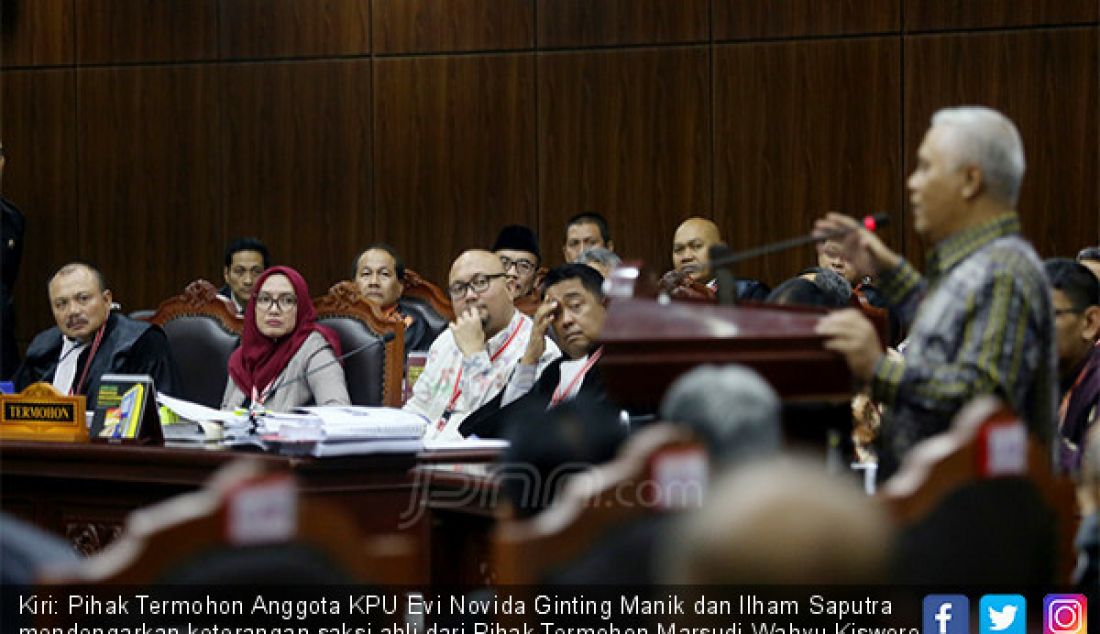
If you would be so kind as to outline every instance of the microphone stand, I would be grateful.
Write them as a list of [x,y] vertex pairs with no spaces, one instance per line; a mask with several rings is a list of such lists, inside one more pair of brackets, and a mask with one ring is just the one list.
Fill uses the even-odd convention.
[[[722,289],[726,284],[722,273],[730,279],[729,285],[733,285],[732,265],[751,259],[805,245],[842,237],[848,234],[849,230],[839,229],[823,234],[809,234],[787,239],[735,253],[724,245],[716,245],[710,248],[710,266],[718,278],[719,288],[718,296],[719,304],[730,305],[735,304],[736,292],[731,288],[731,293],[723,293]],[[880,213],[863,218],[864,226],[877,228],[889,224],[889,214]]]
[[[285,386],[299,382],[320,371],[336,363],[341,362],[354,355],[374,345],[385,345],[393,341],[396,337],[393,332],[384,332],[379,339],[374,339],[363,344],[354,349],[339,356],[288,381],[282,380],[263,397],[265,401]],[[254,435],[259,425],[259,409],[253,400],[249,406],[250,435]]]

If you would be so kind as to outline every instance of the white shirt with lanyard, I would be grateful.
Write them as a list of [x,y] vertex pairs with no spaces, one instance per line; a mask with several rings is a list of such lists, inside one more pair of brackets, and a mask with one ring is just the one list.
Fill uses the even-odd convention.
[[[456,440],[461,438],[458,427],[468,414],[492,399],[505,387],[524,352],[532,329],[532,320],[516,310],[507,328],[490,338],[485,350],[466,358],[458,348],[450,331],[444,331],[432,345],[424,371],[414,387],[413,397],[405,404],[405,409],[422,415],[430,421],[424,439]],[[539,371],[560,355],[558,348],[550,341],[539,363]]]

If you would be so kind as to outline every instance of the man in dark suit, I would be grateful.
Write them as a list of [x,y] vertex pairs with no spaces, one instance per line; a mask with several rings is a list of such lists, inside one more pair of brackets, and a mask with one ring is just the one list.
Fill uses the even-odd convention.
[[[606,316],[606,299],[602,290],[603,277],[595,270],[583,264],[568,264],[550,270],[544,281],[544,297],[534,317],[534,327],[527,348],[506,389],[463,421],[459,431],[465,436],[500,437],[503,433],[505,425],[516,412],[528,411],[536,405],[545,410],[583,394],[591,399],[603,399],[605,394],[597,365],[603,349],[596,344]],[[545,333],[551,328],[564,355],[550,364],[536,381],[535,370],[545,345]]]
[[435,337],[427,324],[415,312],[407,310],[400,302],[405,286],[405,265],[395,248],[387,244],[378,242],[367,246],[356,259],[353,270],[353,279],[356,283],[364,300],[375,305],[386,315],[405,322],[405,352],[416,351],[427,351]]
[[[19,354],[15,335],[15,307],[12,293],[22,256],[25,221],[24,216],[16,206],[0,195],[0,213],[2,213],[2,227],[0,227],[0,252],[2,252],[2,266],[0,280],[0,379],[7,379],[12,376],[20,362]],[[5,160],[2,141],[0,141],[0,185],[2,181]]]
[[226,247],[223,272],[225,284],[219,291],[219,295],[232,302],[239,315],[243,315],[253,289],[254,282],[270,264],[270,256],[267,248],[259,239],[251,237],[243,237],[234,240]]

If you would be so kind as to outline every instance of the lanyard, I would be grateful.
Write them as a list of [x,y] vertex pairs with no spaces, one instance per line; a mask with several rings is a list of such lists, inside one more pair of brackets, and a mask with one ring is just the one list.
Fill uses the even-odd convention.
[[262,392],[258,392],[256,387],[254,384],[251,390],[251,399],[252,403],[258,406],[263,406],[266,399],[271,393],[274,382],[274,378],[264,389]]
[[[458,400],[462,393],[460,386],[462,375],[462,367],[460,366],[452,392],[452,395],[441,417],[437,423],[437,431],[442,431],[453,413]],[[522,327],[522,320],[513,330],[499,349],[494,354],[490,355],[490,364],[494,363],[509,346],[518,334]]]
[[69,395],[79,394],[84,382],[87,377],[91,364],[99,348],[105,333],[106,321],[97,332],[88,357],[79,380],[75,385],[70,388]]
[[1083,366],[1076,379],[1072,387],[1066,393],[1063,397],[1059,407],[1059,428],[1063,427],[1065,423],[1065,417],[1068,411],[1068,406],[1074,392],[1088,372],[1093,361],[1091,360]]
[[579,391],[579,384],[587,373],[600,357],[603,351],[602,345],[595,353],[593,353],[565,388],[563,391],[560,385],[554,390],[548,409],[556,407],[560,402],[573,395],[575,389]]

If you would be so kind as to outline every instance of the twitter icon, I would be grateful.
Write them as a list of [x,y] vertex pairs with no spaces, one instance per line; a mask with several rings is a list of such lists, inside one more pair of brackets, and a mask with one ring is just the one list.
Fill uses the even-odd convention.
[[981,597],[979,608],[979,634],[1026,634],[1026,600],[1022,595],[1002,594],[988,594]]

